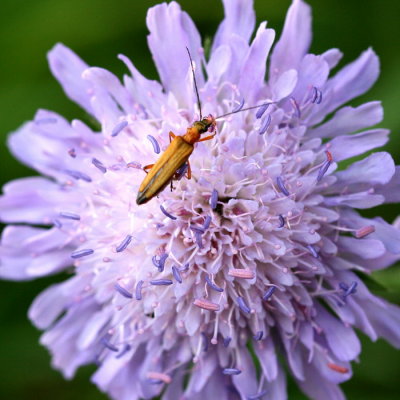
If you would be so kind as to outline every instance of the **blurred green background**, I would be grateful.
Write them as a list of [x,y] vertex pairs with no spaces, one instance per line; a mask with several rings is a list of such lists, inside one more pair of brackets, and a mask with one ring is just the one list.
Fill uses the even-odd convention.
[[[65,97],[57,82],[53,79],[47,67],[46,52],[57,42],[62,42],[73,49],[90,65],[103,66],[120,76],[127,71],[115,55],[122,53],[130,57],[138,68],[148,77],[158,78],[146,42],[147,29],[145,25],[146,9],[158,2],[154,0],[0,0],[0,167],[1,185],[14,178],[35,174],[12,158],[5,145],[7,134],[32,117],[38,108],[52,109],[69,118],[86,118],[85,114]],[[400,105],[400,75],[399,28],[400,8],[398,0],[344,0],[310,0],[314,17],[314,38],[311,51],[318,54],[332,47],[339,47],[344,53],[343,65],[352,60],[367,47],[372,46],[381,58],[381,77],[372,90],[351,104],[358,104],[371,100],[382,100],[385,108],[384,126],[392,130],[391,142],[386,147],[400,164],[400,122],[398,109]],[[49,356],[46,350],[38,344],[39,333],[26,318],[27,310],[34,296],[54,281],[63,280],[63,275],[25,283],[0,282],[1,303],[0,308],[0,398],[18,400],[30,399],[51,400],[78,399],[82,400],[107,399],[88,381],[93,368],[89,367],[80,371],[72,382],[66,382],[59,373],[51,369]],[[398,399],[398,379],[400,375],[400,354],[381,340],[374,344],[362,336],[363,348],[360,364],[354,366],[355,377],[343,387],[349,399]],[[212,37],[223,15],[221,3],[217,0],[183,0],[179,3],[191,15],[203,36]],[[255,0],[257,21],[268,20],[270,26],[280,32],[290,0]],[[400,268],[395,267],[375,276],[389,287],[382,295],[400,304]],[[397,205],[376,208],[369,215],[382,214],[391,222],[399,212]],[[306,399],[290,381],[289,399]]]

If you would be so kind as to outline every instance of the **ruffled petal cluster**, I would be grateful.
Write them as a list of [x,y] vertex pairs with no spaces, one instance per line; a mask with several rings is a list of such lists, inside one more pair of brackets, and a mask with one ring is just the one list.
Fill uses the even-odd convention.
[[[311,41],[311,10],[302,0],[292,0],[281,37],[275,42],[275,32],[263,21],[254,33],[255,16],[251,0],[224,0],[225,17],[214,38],[209,58],[205,57],[199,33],[189,16],[174,1],[148,9],[148,42],[162,83],[144,78],[127,57],[120,55],[129,72],[121,81],[109,71],[87,65],[69,49],[59,43],[48,54],[50,69],[68,96],[98,122],[100,129],[76,119],[70,122],[54,112],[41,110],[9,138],[9,150],[23,163],[38,171],[42,176],[16,180],[6,185],[0,201],[0,221],[10,224],[3,231],[0,250],[0,277],[15,280],[31,279],[67,270],[72,274],[65,282],[53,285],[38,296],[28,312],[33,323],[44,332],[40,342],[50,349],[54,366],[70,379],[78,367],[92,362],[99,366],[92,380],[115,400],[151,399],[160,396],[164,400],[191,399],[287,399],[285,366],[307,396],[316,400],[345,399],[339,384],[352,376],[351,364],[360,354],[360,343],[353,329],[358,328],[375,341],[379,336],[400,348],[400,309],[369,292],[363,277],[375,270],[385,268],[400,257],[400,229],[379,218],[363,218],[362,210],[400,200],[400,171],[388,153],[374,150],[388,142],[388,130],[373,127],[384,118],[380,102],[374,101],[355,107],[345,104],[368,90],[379,76],[379,60],[371,48],[354,61],[333,73],[343,54],[336,48],[319,55],[308,53]],[[219,117],[215,139],[197,144],[190,158],[192,179],[183,177],[143,206],[136,205],[137,190],[145,176],[142,166],[153,164],[169,144],[169,131],[181,136],[201,113]],[[203,110],[198,109],[191,66],[185,46],[190,50]]]

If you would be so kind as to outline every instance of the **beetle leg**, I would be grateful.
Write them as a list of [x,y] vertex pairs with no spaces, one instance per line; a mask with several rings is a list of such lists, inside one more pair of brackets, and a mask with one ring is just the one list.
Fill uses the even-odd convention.
[[171,144],[172,139],[173,139],[177,136],[171,131],[169,133],[169,138]]
[[191,162],[187,161],[188,168],[186,172],[186,175],[187,179],[191,179],[191,168],[190,163]]
[[154,165],[155,164],[150,164],[143,167],[144,173],[145,171],[147,175],[149,169],[151,169]]
[[200,142],[201,142],[213,139],[216,134],[215,132],[213,135],[203,138],[197,141]]

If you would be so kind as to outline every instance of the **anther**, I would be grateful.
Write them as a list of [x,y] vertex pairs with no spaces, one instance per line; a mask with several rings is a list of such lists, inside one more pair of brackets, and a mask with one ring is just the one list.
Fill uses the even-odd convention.
[[171,383],[172,379],[170,375],[164,373],[158,372],[148,372],[146,377],[152,380],[158,380],[162,382],[167,384]]
[[210,285],[210,288],[218,292],[223,292],[224,290],[224,289],[218,286],[214,283],[211,280],[207,274],[205,277],[206,284],[207,283],[209,287]]
[[271,115],[268,114],[268,115],[264,120],[258,132],[261,135],[265,133],[269,126],[271,122]]
[[123,296],[131,299],[133,297],[131,293],[126,289],[117,283],[114,286],[115,289]]
[[320,104],[322,100],[322,93],[319,89],[314,86],[313,89],[313,96],[311,100],[311,102],[316,104]]
[[236,113],[240,111],[243,108],[245,100],[244,99],[243,97],[241,101],[231,112],[234,113]]
[[76,152],[74,148],[72,148],[68,150],[68,154],[71,156],[69,157],[76,158]]
[[327,363],[327,366],[334,371],[340,373],[345,374],[349,372],[349,369],[345,367],[337,365],[338,364],[331,363]]
[[264,333],[263,331],[259,331],[253,336],[254,340],[258,341],[262,340]]
[[177,282],[182,283],[182,278],[179,270],[176,266],[172,266],[172,272],[174,277]]
[[301,112],[298,104],[296,100],[292,97],[290,97],[290,101],[294,110],[296,114],[297,118],[301,118]]
[[319,255],[317,251],[313,245],[310,244],[306,246],[307,248],[310,252],[314,258],[319,258]]
[[225,375],[237,375],[241,374],[242,371],[236,368],[226,368],[222,370],[222,373]]
[[165,210],[165,208],[161,205],[160,204],[160,208],[164,215],[173,220],[175,220],[178,218],[174,216]]
[[94,250],[92,249],[82,249],[84,250],[79,250],[72,253],[71,254],[71,258],[76,259],[90,255],[94,253]]
[[229,345],[232,339],[231,337],[226,337],[225,339],[224,337],[223,345],[226,349]]
[[212,193],[211,194],[210,201],[210,205],[213,210],[216,208],[218,199],[218,193],[216,189],[213,189]]
[[117,360],[118,359],[122,357],[128,352],[130,351],[131,347],[129,344],[125,344],[125,345],[121,352],[117,355],[116,356]]
[[127,121],[123,121],[119,123],[113,128],[111,135],[112,137],[116,137],[128,124],[128,122]]
[[278,216],[279,220],[279,224],[278,228],[280,228],[284,227],[285,223],[285,219],[284,218],[281,214]]
[[92,164],[97,168],[103,173],[105,173],[107,172],[107,168],[104,166],[102,162],[95,158],[92,158]]
[[285,186],[283,180],[281,176],[278,176],[276,179],[277,184],[280,190],[285,196],[289,196],[290,194],[286,187]]
[[270,299],[276,289],[276,287],[275,286],[271,286],[262,297],[264,301],[266,301]]
[[254,277],[255,276],[253,271],[247,268],[243,269],[231,269],[228,271],[228,275],[238,278],[247,279],[253,279]]
[[258,110],[256,113],[256,118],[258,119],[262,117],[262,116],[269,107],[271,103],[267,103],[267,104],[262,105]]
[[244,297],[238,296],[237,298],[237,302],[240,309],[245,313],[249,314],[251,313],[251,309],[248,306],[243,298]]
[[201,336],[203,341],[203,351],[206,352],[208,351],[208,345],[209,341],[207,335],[203,332],[201,332]]
[[205,221],[203,225],[203,229],[206,230],[209,228],[210,224],[212,219],[211,216],[206,216]]
[[375,232],[375,227],[371,225],[367,226],[365,226],[359,229],[355,232],[355,237],[358,238],[363,238],[371,233]]
[[105,336],[101,338],[100,341],[106,348],[114,352],[118,352],[119,350],[118,348],[110,343],[108,338],[109,337]]
[[203,309],[211,311],[219,311],[220,309],[220,308],[219,304],[211,302],[211,301],[204,299],[195,299],[193,303],[196,306]]
[[248,395],[247,400],[261,400],[263,396],[267,393],[267,390],[265,390],[263,391],[258,393],[254,395],[249,396]]
[[92,182],[92,179],[86,174],[82,172],[74,170],[65,170],[66,173],[72,177],[77,180],[83,180],[87,182]]
[[68,212],[60,212],[59,215],[60,217],[73,220],[80,220],[80,215],[74,213]]
[[135,292],[135,296],[136,300],[142,300],[142,287],[144,282],[143,280],[139,280],[136,285]]
[[53,225],[58,228],[60,229],[62,227],[62,223],[57,219],[54,219],[53,221]]
[[155,153],[158,154],[160,153],[160,147],[156,139],[151,135],[147,135],[147,137],[151,143],[152,143],[153,147]]
[[130,243],[132,239],[132,237],[131,235],[127,235],[124,239],[116,248],[116,252],[121,252],[125,250]]
[[169,279],[156,279],[154,280],[150,280],[150,284],[153,285],[158,286],[169,285],[173,284],[173,281]]

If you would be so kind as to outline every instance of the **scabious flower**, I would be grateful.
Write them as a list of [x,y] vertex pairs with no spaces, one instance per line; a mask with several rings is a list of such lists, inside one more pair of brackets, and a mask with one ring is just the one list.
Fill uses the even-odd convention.
[[[100,123],[99,132],[78,119],[70,123],[55,112],[42,110],[9,138],[9,147],[16,157],[45,176],[15,180],[5,186],[0,202],[1,221],[12,224],[4,229],[0,253],[2,278],[18,280],[30,279],[67,270],[71,275],[67,281],[49,287],[34,302],[28,314],[35,325],[44,331],[41,341],[52,353],[53,363],[69,379],[79,366],[94,362],[99,366],[92,380],[114,400],[150,399],[161,395],[162,400],[191,399],[287,399],[284,362],[303,391],[312,399],[344,399],[338,384],[351,377],[351,362],[359,356],[360,344],[353,328],[358,328],[374,340],[382,336],[395,346],[400,347],[400,309],[369,293],[362,276],[392,263],[400,252],[400,231],[380,218],[365,218],[357,211],[400,200],[400,174],[389,154],[377,151],[339,170],[337,164],[386,144],[388,130],[367,128],[382,121],[382,106],[376,101],[354,107],[342,105],[368,90],[379,74],[379,62],[374,52],[368,48],[359,58],[331,76],[342,55],[336,48],[319,55],[308,54],[311,37],[311,9],[300,0],[292,1],[281,36],[271,51],[275,33],[263,21],[251,41],[255,18],[251,0],[224,0],[225,17],[217,32],[207,61],[199,35],[191,19],[173,2],[152,7],[148,12],[149,44],[162,84],[143,77],[126,56],[119,56],[131,73],[121,82],[111,72],[88,66],[65,46],[58,44],[49,52],[49,66],[69,97]],[[265,106],[219,119],[215,139],[197,145],[191,157],[192,180],[185,179],[181,170],[173,191],[167,189],[145,205],[136,205],[137,190],[145,175],[141,167],[155,162],[158,153],[169,145],[168,131],[181,135],[199,114],[186,45],[192,54],[204,114],[220,115],[258,104]]]

